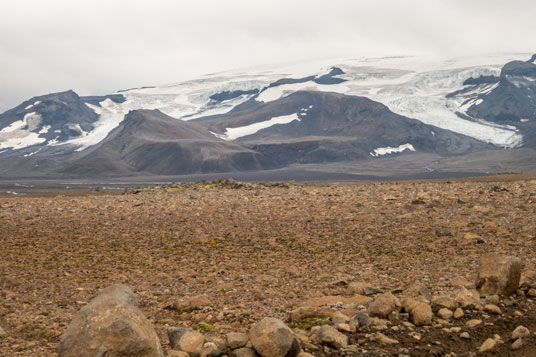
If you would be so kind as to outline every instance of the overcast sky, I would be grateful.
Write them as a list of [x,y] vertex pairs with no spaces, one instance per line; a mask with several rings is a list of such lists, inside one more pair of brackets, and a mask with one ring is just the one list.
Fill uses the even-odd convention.
[[450,57],[486,53],[509,52],[536,52],[536,0],[237,0],[1,0],[0,8],[0,113],[33,96],[71,89],[82,95],[103,94],[130,87],[170,83],[222,70],[315,58],[393,54],[435,54]]

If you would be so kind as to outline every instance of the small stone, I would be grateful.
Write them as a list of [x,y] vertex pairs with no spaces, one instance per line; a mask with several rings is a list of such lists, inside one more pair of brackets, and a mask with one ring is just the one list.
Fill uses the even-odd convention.
[[457,303],[460,307],[469,309],[474,307],[480,304],[480,295],[478,291],[474,289],[466,289],[465,287],[461,287],[455,292],[454,298]]
[[536,297],[536,290],[535,288],[531,288],[527,291],[526,296],[529,297]]
[[319,329],[315,330],[312,336],[312,340],[317,343],[326,345],[337,349],[344,348],[348,346],[348,337],[341,333],[331,326],[321,326]]
[[405,288],[403,291],[403,296],[408,297],[415,298],[418,300],[422,300],[423,298],[429,301],[433,298],[430,292],[430,289],[424,285],[416,283],[413,283]]
[[199,332],[187,328],[177,327],[171,327],[167,329],[167,332],[170,344],[170,348],[174,350],[178,350],[186,352],[191,356],[200,356],[205,340],[203,335]]
[[479,351],[481,353],[486,352],[491,350],[496,347],[497,342],[496,340],[492,338],[488,338],[488,339],[484,341],[484,343],[480,346]]
[[442,318],[443,319],[448,320],[453,317],[453,312],[450,310],[446,308],[443,308],[438,311],[438,316]]
[[460,334],[460,338],[465,339],[470,339],[470,336],[468,332],[464,332]]
[[465,323],[465,326],[469,328],[473,328],[481,324],[482,322],[481,320],[475,319],[471,319]]
[[337,311],[332,315],[331,320],[334,324],[345,323],[349,322],[350,320],[350,318],[339,311]]
[[454,312],[453,316],[455,320],[456,319],[459,319],[463,317],[464,315],[464,313],[462,309],[461,308],[457,308]]
[[346,293],[349,295],[356,295],[356,294],[360,295],[364,295],[364,291],[363,290],[365,286],[365,284],[361,282],[352,282],[347,286],[346,291]]
[[518,338],[512,343],[511,348],[513,350],[517,350],[521,348],[525,343],[525,339],[523,338]]
[[493,304],[488,304],[484,306],[484,309],[485,311],[490,313],[499,315],[503,313],[502,312],[501,309],[497,306]]
[[349,324],[345,323],[338,323],[340,324],[336,324],[335,327],[338,330],[344,332],[351,332],[351,328]]
[[7,334],[5,330],[0,326],[0,337],[4,337],[8,335]]
[[190,356],[187,352],[174,350],[170,350],[167,356],[170,357],[190,357]]
[[396,307],[396,299],[392,293],[388,292],[377,296],[373,301],[369,303],[368,312],[369,316],[374,317],[386,318]]
[[375,335],[376,340],[383,344],[398,344],[398,341],[395,339],[390,338],[387,336],[379,332],[378,331]]
[[433,315],[431,307],[427,304],[425,303],[421,303],[410,312],[412,322],[417,326],[430,325]]
[[461,327],[453,327],[449,330],[453,333],[459,333],[461,331]]
[[315,356],[309,353],[305,352],[304,353],[303,351],[299,353],[297,357],[315,357]]
[[300,350],[300,347],[297,339],[294,333],[282,320],[274,318],[267,318],[269,317],[263,319],[252,327],[249,333],[249,339],[257,353],[264,357],[296,357]]
[[520,338],[529,337],[531,333],[530,333],[529,329],[521,325],[520,324],[512,333],[512,337],[511,335],[512,340],[516,340]]
[[247,343],[249,339],[248,335],[244,333],[240,333],[233,332],[226,334],[226,342],[227,346],[231,349],[235,349],[240,348],[246,346]]
[[445,296],[434,296],[431,301],[432,310],[437,311],[443,308],[449,309],[451,310],[455,309],[457,305],[456,301],[452,298]]
[[498,294],[496,295],[510,296],[515,292],[519,285],[521,274],[521,260],[515,257],[491,253],[483,256],[480,265],[475,286],[477,290],[484,294],[489,295]]
[[221,356],[222,352],[221,352],[216,344],[212,342],[206,342],[203,347],[200,354],[200,357],[214,357]]
[[485,298],[485,300],[486,304],[490,304],[497,305],[500,303],[500,299],[498,295],[494,294],[496,295],[490,295]]
[[365,331],[369,330],[371,324],[369,316],[366,313],[362,312],[358,312],[351,320],[350,325],[351,325],[355,326],[357,330],[361,331]]
[[232,351],[231,350],[230,357],[257,357],[259,356],[254,349],[246,347],[241,347],[243,348],[236,349]]

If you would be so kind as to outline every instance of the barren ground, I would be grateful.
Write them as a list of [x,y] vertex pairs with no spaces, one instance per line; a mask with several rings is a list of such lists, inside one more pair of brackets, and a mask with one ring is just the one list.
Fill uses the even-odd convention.
[[[435,294],[452,290],[452,280],[458,276],[473,281],[481,254],[493,251],[508,253],[522,258],[524,269],[536,269],[536,175],[503,175],[476,179],[366,183],[199,184],[149,188],[117,194],[93,191],[64,194],[60,192],[26,192],[26,196],[0,196],[0,324],[9,336],[0,339],[0,355],[45,356],[54,355],[61,336],[75,313],[104,287],[116,283],[128,284],[136,292],[142,311],[154,324],[166,350],[168,341],[165,332],[167,326],[195,326],[200,323],[209,323],[219,330],[206,333],[216,339],[231,331],[246,331],[253,323],[268,315],[288,320],[288,312],[311,297],[344,294],[348,282],[360,281],[385,290],[392,290],[414,282],[424,283]],[[398,337],[401,343],[394,347],[380,347],[368,342],[363,347],[371,350],[377,348],[397,356],[399,347],[406,347],[415,355],[428,355],[413,346],[440,341],[445,352],[455,351],[459,355],[476,351],[490,333],[500,333],[506,340],[517,323],[492,319],[493,325],[474,332],[471,341],[461,341],[455,336],[443,336],[434,327],[422,330],[422,342]],[[516,308],[524,313],[523,323],[533,331],[536,327],[536,307],[531,300],[523,299]],[[183,307],[186,299],[206,294],[210,308],[196,310]],[[516,352],[509,352],[508,343],[496,355],[530,356],[535,351],[536,341]]]

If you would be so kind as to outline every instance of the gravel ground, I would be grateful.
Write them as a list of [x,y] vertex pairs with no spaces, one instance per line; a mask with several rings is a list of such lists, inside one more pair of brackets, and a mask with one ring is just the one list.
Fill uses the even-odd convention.
[[[344,294],[346,284],[357,280],[388,291],[416,282],[427,285],[434,294],[453,290],[451,281],[458,277],[473,281],[481,254],[494,251],[515,255],[522,259],[524,269],[536,269],[536,180],[531,175],[505,176],[474,179],[401,182],[313,183],[238,183],[227,181],[130,189],[122,193],[85,191],[63,196],[60,192],[0,197],[0,325],[8,334],[0,339],[0,355],[46,356],[55,354],[59,340],[75,313],[103,288],[114,283],[128,284],[136,293],[143,311],[154,324],[166,350],[166,326],[195,326],[200,323],[209,323],[219,330],[207,333],[217,340],[229,331],[247,331],[253,323],[266,315],[288,320],[288,312],[307,299],[318,296]],[[196,298],[204,308],[190,308]],[[393,351],[410,343],[402,341]],[[528,304],[526,317],[533,316]],[[474,349],[483,341],[473,340]]]

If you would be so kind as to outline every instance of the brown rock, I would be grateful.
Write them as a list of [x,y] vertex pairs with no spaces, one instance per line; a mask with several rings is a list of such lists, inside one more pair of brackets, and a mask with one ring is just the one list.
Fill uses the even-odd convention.
[[492,253],[484,255],[481,261],[475,285],[477,290],[486,295],[496,295],[510,296],[515,292],[519,284],[521,273],[521,261],[519,258]]
[[511,348],[513,350],[518,350],[523,346],[525,345],[525,339],[523,338],[519,338],[512,343]]
[[231,350],[230,357],[258,357],[259,355],[254,349],[245,347],[241,347],[243,348],[236,349],[232,351]]
[[312,341],[320,344],[324,344],[331,347],[339,349],[344,348],[348,346],[348,337],[341,333],[331,326],[322,326],[314,330],[312,337]]
[[428,301],[432,300],[432,296],[429,288],[421,284],[415,283],[406,287],[403,291],[403,296],[415,298],[419,300],[422,298],[426,299]]
[[313,298],[309,299],[305,301],[304,306],[320,307],[327,305],[334,305],[340,303],[347,305],[353,304],[358,305],[365,305],[372,299],[369,297],[360,295],[350,296],[341,296],[335,295],[333,296],[325,296]]
[[207,357],[220,356],[222,353],[214,342],[206,342],[203,347],[200,354],[200,357]]
[[529,329],[521,325],[517,327],[512,333],[511,339],[514,340],[516,340],[520,338],[529,337],[530,335],[531,334]]
[[391,312],[395,310],[396,306],[396,299],[392,293],[388,292],[383,294],[379,295],[371,302],[369,304],[367,309],[369,316],[374,317],[386,318]]
[[191,356],[187,353],[183,351],[171,350],[168,353],[167,357],[189,357]]
[[443,308],[438,311],[438,316],[443,319],[446,320],[448,320],[452,318],[453,317],[453,313],[451,310],[444,308]]
[[480,294],[477,290],[473,289],[467,289],[462,287],[455,292],[454,298],[458,305],[463,308],[472,308],[476,306],[481,304]]
[[249,338],[255,350],[263,357],[296,357],[300,350],[300,347],[297,339],[293,331],[281,320],[274,318],[265,318],[252,327],[249,333]]
[[163,354],[159,339],[152,325],[143,315],[138,307],[138,303],[134,294],[130,288],[124,285],[113,285],[106,288],[87,305],[82,308],[73,318],[61,340],[58,350],[58,356],[62,357],[73,356],[96,356],[100,354],[119,355],[162,357]]
[[376,339],[376,340],[383,344],[398,344],[398,341],[395,339],[390,338],[383,334],[379,332],[378,332],[374,335]]
[[500,314],[502,313],[501,309],[497,306],[492,304],[487,304],[484,306],[484,310],[489,313],[496,314]]
[[472,320],[468,320],[465,324],[465,326],[469,328],[473,328],[481,324],[482,322],[481,320],[475,319],[470,319]]
[[454,310],[457,306],[457,302],[453,298],[446,296],[434,296],[431,301],[431,304],[433,311],[437,311],[443,308],[449,309],[450,310]]
[[179,327],[169,327],[167,331],[171,349],[178,350],[186,352],[193,357],[200,356],[205,340],[203,335],[200,332],[185,328]]
[[291,321],[297,321],[301,320],[305,318],[315,317],[326,318],[330,318],[334,314],[336,310],[330,308],[324,307],[303,306],[291,311],[290,316]]
[[239,333],[233,332],[226,335],[226,342],[227,346],[231,349],[235,349],[246,346],[247,342],[248,343],[249,339],[248,335],[244,333]]
[[488,339],[484,341],[484,343],[480,346],[479,351],[481,353],[483,353],[491,350],[496,347],[497,342],[495,339],[489,338]]
[[464,316],[464,312],[461,308],[457,308],[454,312],[453,316],[455,320],[456,319],[459,319],[463,317]]
[[410,312],[411,320],[416,326],[430,325],[433,315],[431,307],[427,304],[425,303],[421,303],[418,305]]

